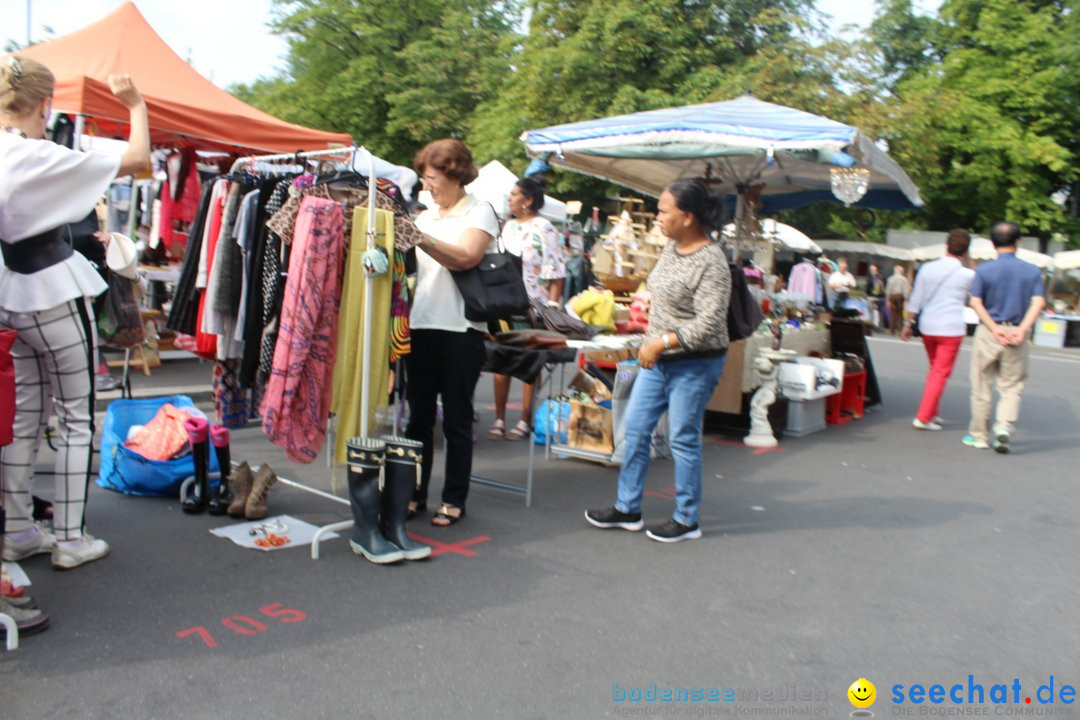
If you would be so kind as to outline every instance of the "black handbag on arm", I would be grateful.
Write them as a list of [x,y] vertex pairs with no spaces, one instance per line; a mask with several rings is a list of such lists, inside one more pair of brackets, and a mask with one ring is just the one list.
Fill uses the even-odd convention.
[[496,239],[497,251],[486,253],[478,265],[468,270],[450,272],[464,300],[466,319],[477,322],[492,322],[527,313],[529,306],[529,299],[523,280],[521,259],[505,249],[502,240],[500,223],[500,234]]

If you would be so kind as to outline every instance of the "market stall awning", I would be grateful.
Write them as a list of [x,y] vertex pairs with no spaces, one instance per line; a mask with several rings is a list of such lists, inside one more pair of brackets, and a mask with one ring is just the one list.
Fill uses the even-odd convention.
[[53,110],[87,117],[86,133],[125,138],[128,113],[108,90],[107,79],[110,74],[129,73],[146,101],[152,130],[151,139],[155,145],[193,145],[201,149],[248,150],[279,152],[307,151],[352,145],[351,135],[320,131],[282,121],[243,102],[211,83],[171,50],[130,1],[101,20],[71,34],[17,52],[45,64],[57,78]]
[[818,245],[827,253],[834,257],[846,255],[866,255],[886,258],[903,262],[909,262],[913,259],[911,250],[904,248],[877,243],[858,241],[832,240],[817,240]]
[[[766,219],[761,221],[761,238],[774,240],[782,247],[795,252],[803,253],[818,254],[822,253],[822,248],[808,236],[799,230],[787,224],[779,223],[773,219]],[[735,223],[726,225],[723,229],[723,235],[728,238],[734,238],[736,231]]]
[[918,189],[896,162],[854,127],[812,114],[745,96],[733,100],[650,111],[531,130],[521,136],[531,156],[551,155],[550,163],[623,185],[654,197],[667,185],[680,178],[709,177],[730,196],[759,191],[763,213],[836,199],[832,191],[833,168],[857,168],[868,172],[869,188],[858,206],[903,209],[923,206]]
[[[997,253],[991,240],[983,237],[976,236],[971,238],[969,256],[973,259],[979,261],[987,261],[996,259]],[[917,247],[911,250],[911,255],[913,259],[920,261],[936,259],[944,256],[946,252],[945,243]],[[1048,255],[1018,247],[1016,257],[1044,269],[1054,264],[1054,258]]]
[[1053,266],[1058,269],[1066,270],[1073,269],[1080,269],[1080,250],[1073,250],[1069,251],[1064,251],[1056,253],[1053,257]]

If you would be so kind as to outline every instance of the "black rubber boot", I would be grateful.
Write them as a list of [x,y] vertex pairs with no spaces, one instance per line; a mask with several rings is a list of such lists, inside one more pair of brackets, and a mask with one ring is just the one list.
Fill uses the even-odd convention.
[[220,425],[215,425],[210,428],[210,438],[214,447],[220,471],[220,478],[218,487],[210,496],[207,511],[212,515],[225,515],[232,500],[228,480],[231,470],[230,435],[228,428]]
[[182,511],[192,514],[199,513],[206,511],[209,496],[208,474],[209,442],[207,421],[201,418],[190,418],[183,423],[188,434],[194,463],[195,481],[190,485],[186,496],[182,500]]
[[383,537],[379,530],[380,487],[383,476],[383,465],[385,458],[385,443],[381,440],[354,437],[347,441],[348,482],[349,496],[354,522],[350,545],[354,552],[377,564],[395,563],[404,559],[404,552]]
[[407,535],[406,524],[408,505],[414,490],[419,488],[423,446],[421,442],[401,437],[387,437],[383,439],[386,444],[385,486],[381,498],[380,530],[385,538],[402,550],[406,560],[419,560],[429,557],[432,552],[430,547],[410,540]]

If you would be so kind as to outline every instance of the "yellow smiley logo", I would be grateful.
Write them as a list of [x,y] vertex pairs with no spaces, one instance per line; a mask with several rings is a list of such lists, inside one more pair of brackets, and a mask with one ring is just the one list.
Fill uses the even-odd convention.
[[854,707],[863,709],[871,706],[876,698],[876,688],[872,683],[864,678],[860,678],[849,687],[848,692],[848,696],[850,701]]

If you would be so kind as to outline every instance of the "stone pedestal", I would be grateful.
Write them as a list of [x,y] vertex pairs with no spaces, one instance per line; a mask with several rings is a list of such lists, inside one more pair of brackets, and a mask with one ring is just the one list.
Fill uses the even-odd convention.
[[778,385],[779,363],[796,356],[796,352],[792,350],[781,350],[761,349],[754,362],[762,384],[752,397],[750,405],[750,415],[751,423],[750,434],[743,439],[746,445],[754,447],[776,447],[778,443],[768,419],[768,408],[775,402]]

